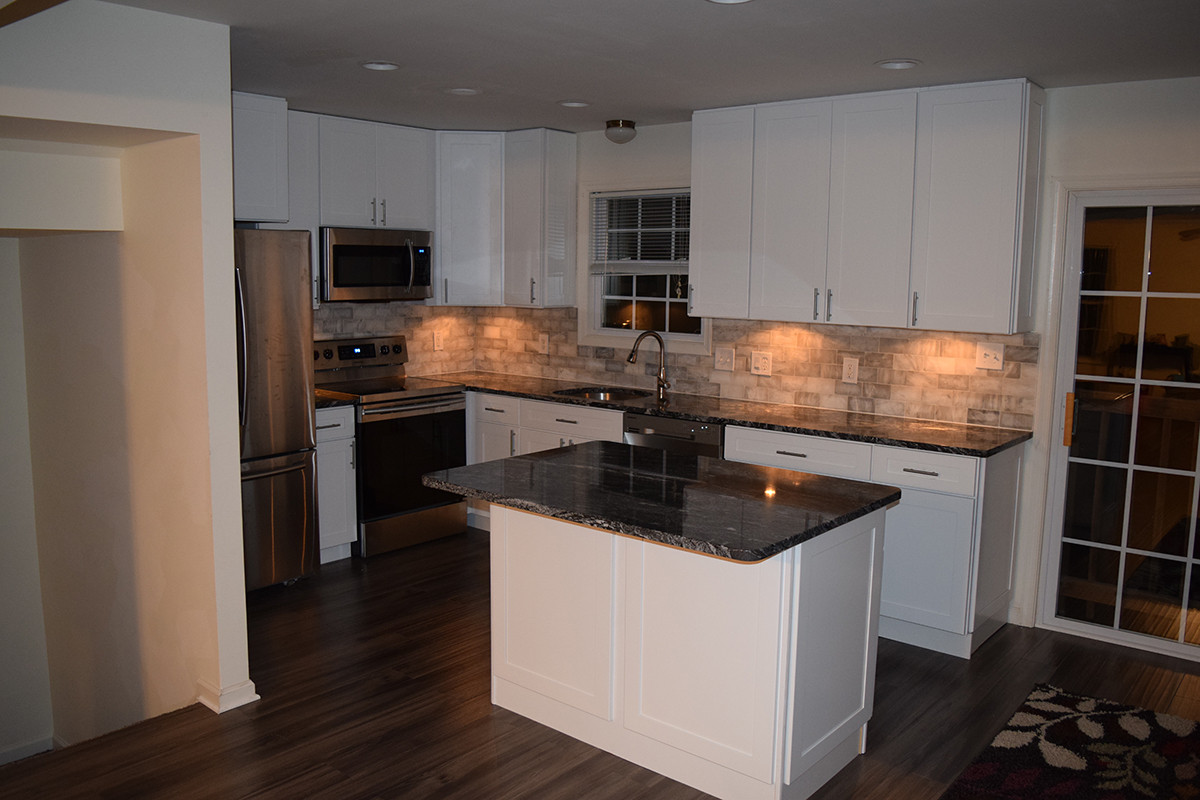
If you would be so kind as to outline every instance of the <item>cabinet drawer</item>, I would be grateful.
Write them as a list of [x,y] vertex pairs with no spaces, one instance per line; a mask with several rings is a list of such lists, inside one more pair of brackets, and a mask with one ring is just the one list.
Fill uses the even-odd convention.
[[875,446],[872,458],[870,480],[873,482],[969,496],[975,496],[978,458],[883,446]]
[[526,400],[520,402],[520,424],[522,428],[531,428],[556,433],[571,439],[594,439],[612,441],[621,441],[623,434],[623,414],[618,411],[580,406],[571,404]]
[[476,421],[501,423],[515,426],[519,424],[520,412],[520,398],[504,395],[497,395],[472,392],[471,397],[472,410]]
[[726,429],[724,459],[860,480],[868,480],[871,476],[871,445],[813,436],[731,426]]
[[352,438],[355,434],[355,407],[349,405],[317,409],[315,417],[315,441],[320,442],[348,438]]

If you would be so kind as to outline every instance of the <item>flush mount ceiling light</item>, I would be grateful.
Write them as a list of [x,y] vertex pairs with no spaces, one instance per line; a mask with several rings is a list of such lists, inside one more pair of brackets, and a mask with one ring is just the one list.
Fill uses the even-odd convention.
[[904,70],[914,68],[920,66],[922,62],[915,59],[899,58],[897,59],[887,59],[875,62],[875,66],[882,69],[895,70]]
[[386,61],[367,61],[361,63],[360,66],[365,69],[375,71],[391,71],[399,69],[399,65],[395,63]]
[[611,141],[618,144],[623,144],[632,140],[636,135],[635,122],[629,120],[617,119],[615,120],[607,120],[606,125],[605,136]]
[[560,106],[568,108],[582,108],[587,107],[591,104],[589,102],[578,100],[563,100],[558,102]]
[[473,96],[481,94],[481,90],[467,87],[451,88],[447,90],[448,93],[459,96]]
[[749,0],[707,0],[710,2],[720,4],[739,4],[751,1]]

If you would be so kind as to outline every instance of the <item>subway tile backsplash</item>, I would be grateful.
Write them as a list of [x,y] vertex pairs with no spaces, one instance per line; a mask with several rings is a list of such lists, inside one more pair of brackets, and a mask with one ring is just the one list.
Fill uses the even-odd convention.
[[[714,371],[712,355],[673,354],[668,344],[668,374],[675,392],[1028,430],[1032,429],[1038,374],[1039,334],[1019,334],[1006,336],[733,320],[713,320],[713,347],[731,347],[735,350],[734,372]],[[438,307],[407,303],[351,304],[326,303],[314,313],[317,337],[405,334],[408,340],[411,375],[473,370],[653,388],[658,363],[653,343],[634,366],[624,361],[628,350],[578,345],[576,308],[544,309]],[[976,368],[976,345],[982,341],[1006,346],[1001,371]],[[753,350],[772,352],[772,374],[768,377],[749,373]],[[848,356],[859,359],[858,384],[842,383],[842,359]],[[433,350],[433,331],[442,332],[443,350]],[[549,336],[549,353],[539,353],[539,335]]]

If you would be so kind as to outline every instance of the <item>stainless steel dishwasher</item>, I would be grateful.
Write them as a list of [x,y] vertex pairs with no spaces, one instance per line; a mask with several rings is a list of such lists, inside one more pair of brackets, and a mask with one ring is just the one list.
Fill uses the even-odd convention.
[[649,447],[685,454],[702,455],[717,458],[722,457],[723,429],[722,424],[713,424],[628,411],[624,412],[624,428],[623,441],[627,444]]

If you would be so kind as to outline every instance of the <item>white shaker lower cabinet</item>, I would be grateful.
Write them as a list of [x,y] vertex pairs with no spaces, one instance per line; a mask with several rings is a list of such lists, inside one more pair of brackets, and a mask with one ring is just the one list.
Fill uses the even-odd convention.
[[321,564],[349,557],[351,553],[351,543],[357,539],[356,477],[354,456],[355,436],[354,420],[355,410],[353,406],[339,406],[316,410],[318,532]]
[[491,536],[493,702],[614,754],[720,798],[732,800],[799,800],[806,798],[860,753],[873,702],[883,511],[877,511],[759,563],[736,563],[494,505]]
[[902,487],[901,502],[888,510],[879,631],[880,636],[965,658],[1006,622],[1012,590],[1017,499],[1022,449],[1015,446],[987,459],[734,426],[726,428],[725,458]]

